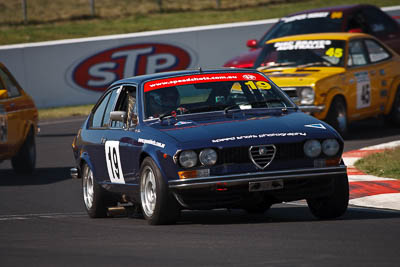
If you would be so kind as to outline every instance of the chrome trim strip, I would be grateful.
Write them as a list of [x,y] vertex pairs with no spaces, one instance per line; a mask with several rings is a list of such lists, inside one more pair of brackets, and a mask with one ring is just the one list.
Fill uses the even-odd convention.
[[325,109],[325,105],[317,106],[311,106],[313,105],[305,106],[299,105],[299,109],[300,107],[301,111],[306,112],[321,112]]
[[230,185],[240,184],[249,182],[258,181],[281,179],[290,179],[303,178],[307,177],[311,178],[319,176],[332,175],[347,174],[347,166],[342,165],[338,167],[321,168],[305,169],[297,169],[293,171],[275,171],[271,172],[251,173],[240,174],[219,176],[214,176],[199,178],[195,178],[180,180],[173,180],[169,181],[169,188],[186,189],[203,187],[207,187],[214,184],[221,183],[226,183]]

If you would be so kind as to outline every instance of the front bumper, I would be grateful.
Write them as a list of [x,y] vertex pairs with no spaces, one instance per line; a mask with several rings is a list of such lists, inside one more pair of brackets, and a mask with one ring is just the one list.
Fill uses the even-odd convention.
[[282,179],[280,180],[304,179],[311,178],[309,179],[324,178],[333,178],[338,176],[347,174],[347,168],[344,164],[336,167],[313,168],[278,171],[273,171],[250,173],[239,174],[219,176],[212,176],[208,177],[174,180],[169,180],[169,189],[177,189],[181,190],[186,189],[204,188],[216,186],[222,184],[228,186],[244,185],[250,182],[258,182]]
[[307,113],[317,113],[321,112],[325,110],[325,105],[313,106],[315,105],[299,105],[300,110]]

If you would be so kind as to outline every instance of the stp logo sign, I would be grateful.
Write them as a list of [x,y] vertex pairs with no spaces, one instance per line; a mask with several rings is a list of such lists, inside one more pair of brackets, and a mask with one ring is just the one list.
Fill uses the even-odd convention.
[[169,44],[151,43],[138,44],[128,45],[116,48],[112,48],[89,57],[77,63],[71,68],[68,80],[72,80],[74,85],[87,90],[102,92],[113,82],[120,79],[134,76],[159,72],[187,69],[196,63],[194,54],[183,48]]

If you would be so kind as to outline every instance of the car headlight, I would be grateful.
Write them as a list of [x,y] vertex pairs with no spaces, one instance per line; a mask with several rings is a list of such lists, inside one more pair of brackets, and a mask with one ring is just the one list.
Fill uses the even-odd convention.
[[195,152],[191,150],[186,150],[188,151],[182,151],[179,156],[179,162],[183,168],[190,168],[196,166],[198,157],[197,156],[196,152]]
[[328,156],[332,156],[336,155],[339,150],[340,146],[337,140],[335,139],[327,139],[322,142],[322,150],[324,154]]
[[306,141],[303,147],[305,155],[312,158],[319,156],[321,152],[322,148],[321,147],[321,143],[317,140],[314,139]]
[[314,103],[315,96],[315,92],[314,92],[313,88],[309,87],[303,87],[299,89],[300,104],[306,105],[310,105]]
[[217,154],[215,150],[210,148],[208,148],[202,150],[199,155],[199,159],[202,165],[203,164],[205,166],[210,166],[214,165],[217,161]]

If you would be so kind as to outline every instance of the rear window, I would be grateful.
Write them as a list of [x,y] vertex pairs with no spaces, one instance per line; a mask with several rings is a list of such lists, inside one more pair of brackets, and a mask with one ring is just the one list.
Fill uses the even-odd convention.
[[268,40],[290,35],[305,34],[323,32],[341,32],[342,30],[343,15],[342,12],[316,12],[312,13],[308,13],[282,18],[281,20],[276,26],[266,33],[266,35],[260,40],[259,44],[262,45]]

